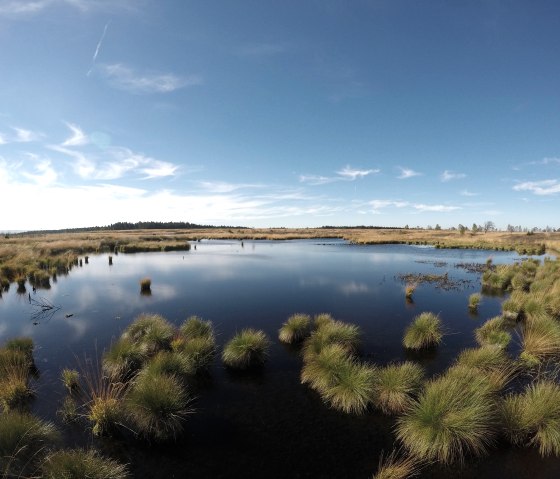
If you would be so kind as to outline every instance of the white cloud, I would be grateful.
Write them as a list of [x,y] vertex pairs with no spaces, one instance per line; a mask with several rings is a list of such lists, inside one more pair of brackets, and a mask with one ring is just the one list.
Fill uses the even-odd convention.
[[378,173],[381,171],[378,169],[360,170],[351,168],[350,166],[347,166],[342,169],[336,172],[339,175],[349,180],[354,180],[358,178],[362,178],[368,175]]
[[116,64],[106,64],[96,67],[104,78],[114,87],[132,93],[138,94],[161,93],[169,93],[179,89],[202,84],[202,78],[196,75],[184,76],[180,76],[170,73],[140,73],[129,67],[118,63]]
[[303,183],[307,183],[311,185],[321,185],[330,183],[341,180],[340,178],[332,177],[328,177],[317,175],[299,175],[299,181]]
[[379,213],[379,210],[391,207],[398,208],[408,208],[418,212],[449,212],[461,209],[462,207],[437,204],[432,205],[419,203],[412,203],[407,201],[383,200],[373,200],[368,203],[372,208],[374,213]]
[[133,10],[139,7],[139,0],[44,0],[0,0],[0,15],[13,16],[20,16],[37,14],[45,10],[50,7],[55,7],[59,6],[64,7],[68,6],[76,9],[82,12],[95,11],[114,11],[118,9]]
[[414,171],[414,170],[408,168],[398,167],[402,173],[396,178],[401,179],[406,179],[422,175],[422,173]]
[[203,189],[215,193],[229,193],[240,189],[253,188],[262,188],[264,185],[257,184],[253,184],[243,183],[239,184],[217,181],[201,181],[197,184]]
[[445,170],[440,176],[441,181],[443,182],[447,182],[453,180],[461,179],[466,177],[466,174],[462,173],[457,173],[449,170]]
[[92,65],[88,72],[87,73],[87,77],[91,74],[93,70],[93,66],[94,66],[98,56],[103,42],[107,32],[108,27],[110,22],[107,22],[104,27],[102,34],[99,41],[98,42],[92,58],[91,65]]
[[472,192],[466,189],[464,190],[463,190],[459,193],[463,196],[470,197],[477,196],[480,194],[478,193]]
[[516,191],[529,191],[537,195],[542,196],[551,195],[555,194],[560,193],[560,181],[556,179],[551,179],[549,180],[545,180],[533,182],[529,181],[518,184],[512,188]]
[[79,127],[75,125],[70,123],[66,123],[67,126],[71,131],[73,135],[66,140],[62,143],[62,147],[73,146],[80,146],[85,145],[89,143],[89,139]]
[[25,129],[16,127],[12,127],[15,133],[15,138],[14,136],[11,141],[24,143],[33,142],[39,140],[42,136],[42,134]]
[[36,163],[35,168],[37,173],[33,174],[34,173],[22,172],[23,176],[30,180],[38,185],[45,186],[55,183],[58,177],[57,173],[51,165],[51,160],[40,160]]

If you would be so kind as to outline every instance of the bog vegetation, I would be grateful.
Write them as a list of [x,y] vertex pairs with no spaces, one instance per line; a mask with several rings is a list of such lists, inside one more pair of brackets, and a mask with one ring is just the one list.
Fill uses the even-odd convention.
[[[511,265],[494,265],[490,260],[482,277],[482,293],[504,294],[501,315],[481,321],[473,336],[479,347],[463,350],[442,373],[432,378],[413,360],[398,363],[376,364],[370,351],[363,351],[361,328],[325,313],[312,316],[302,312],[289,316],[278,331],[278,340],[299,351],[301,362],[300,382],[327,407],[348,415],[386,414],[392,417],[397,451],[381,460],[375,478],[406,478],[433,464],[459,465],[470,458],[491,453],[498,443],[508,442],[515,446],[536,448],[542,456],[560,454],[560,261],[528,259]],[[82,423],[94,435],[163,444],[181,439],[187,427],[189,415],[195,413],[196,380],[207,374],[219,351],[212,322],[190,315],[178,328],[161,315],[147,312],[138,316],[96,361],[83,365],[68,365],[59,376],[67,391],[59,412],[65,421]],[[30,338],[13,338],[0,347],[0,469],[3,477],[128,477],[127,467],[93,449],[64,449],[55,426],[29,413],[29,401],[35,393],[32,385],[37,371],[33,356],[34,344]],[[272,342],[264,331],[246,328],[225,342],[219,357],[227,368],[245,371],[266,366]],[[411,351],[437,347],[443,342],[446,318],[425,310],[403,329],[402,347]],[[1,269],[7,281],[35,277],[34,263],[25,262],[23,269]],[[59,252],[53,258],[66,258],[65,268],[75,263],[76,253]],[[482,296],[477,293],[469,297],[469,309],[476,310]],[[109,250],[124,252],[130,243],[111,244]],[[48,261],[49,278],[59,267]],[[510,348],[514,337],[519,339],[519,349]],[[81,252],[96,250],[85,239],[87,244]],[[188,244],[182,236],[177,244]]]

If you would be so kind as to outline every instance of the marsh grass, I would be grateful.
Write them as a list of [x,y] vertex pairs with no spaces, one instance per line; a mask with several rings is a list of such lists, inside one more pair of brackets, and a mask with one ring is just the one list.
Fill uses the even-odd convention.
[[332,407],[345,413],[360,414],[364,413],[372,400],[376,370],[368,365],[359,363],[348,354],[347,350],[339,344],[332,344],[325,347],[316,355],[304,363],[301,376],[302,383],[307,383],[320,394],[323,400]]
[[69,392],[74,392],[79,389],[80,379],[80,373],[74,369],[64,368],[61,372],[61,380],[63,384]]
[[405,287],[405,298],[408,302],[412,302],[413,298],[413,295],[417,287],[417,283],[408,283]]
[[178,349],[188,360],[194,374],[198,373],[208,369],[213,361],[216,353],[216,343],[213,335],[211,336],[205,336],[195,337],[183,343]]
[[5,347],[8,350],[14,351],[18,351],[22,353],[32,362],[33,360],[33,354],[34,344],[32,338],[28,337],[18,337],[10,339],[6,342]]
[[375,474],[371,479],[407,479],[419,475],[421,468],[419,461],[409,456],[399,454],[395,449],[387,456],[381,455],[377,472]]
[[4,411],[8,411],[14,408],[21,407],[34,393],[29,384],[29,378],[33,361],[26,352],[16,349],[1,348],[0,351],[0,405]]
[[266,360],[268,356],[268,350],[270,346],[270,341],[263,331],[248,328],[243,330],[228,341],[224,347],[222,354],[222,359],[225,365],[232,368],[241,369],[245,369],[254,366],[262,365]]
[[179,331],[187,340],[204,337],[205,338],[215,338],[214,329],[211,321],[203,319],[195,315],[194,315],[187,318],[179,327]]
[[159,314],[153,314],[143,313],[138,316],[133,323],[131,323],[120,338],[127,339],[133,342],[144,347],[147,353],[152,355],[161,350],[170,349],[170,345],[175,333],[173,326]]
[[314,316],[313,321],[313,325],[314,329],[319,329],[326,324],[329,324],[334,322],[335,321],[332,315],[328,313],[319,313]]
[[321,327],[315,330],[305,341],[303,347],[303,353],[305,361],[309,360],[312,356],[319,353],[326,346],[337,343],[346,350],[349,354],[353,354],[357,352],[359,348],[361,340],[361,332],[358,326],[340,321],[329,321],[324,323]]
[[162,374],[173,376],[183,379],[188,376],[194,374],[196,371],[192,362],[187,355],[179,351],[162,351],[148,361],[140,373],[153,377]]
[[521,333],[521,339],[522,351],[519,358],[529,366],[539,365],[543,360],[547,358],[560,356],[560,325],[556,320],[550,319],[543,319],[535,320],[527,318],[524,323]]
[[497,409],[494,389],[489,380],[476,369],[456,366],[447,371],[443,376],[428,382],[418,399],[414,401],[410,409],[397,422],[396,433],[398,438],[411,455],[420,460],[437,461],[448,464],[458,461],[462,462],[468,454],[479,455],[484,454],[493,442],[497,431]]
[[112,344],[108,351],[104,352],[102,361],[103,371],[111,377],[118,380],[130,378],[134,373],[140,369],[148,357],[147,352],[147,347],[141,342],[135,342],[125,337],[118,340]]
[[53,424],[41,420],[33,415],[12,411],[12,412],[0,414],[0,472],[3,478],[20,477],[30,477],[36,471],[38,464],[49,449],[58,443],[60,437]]
[[508,330],[515,326],[515,323],[514,323],[503,316],[498,316],[488,320],[480,327],[475,330],[475,336],[476,340],[480,346],[492,346],[506,349],[511,341],[512,337]]
[[70,396],[66,396],[62,402],[61,407],[57,410],[57,414],[61,419],[65,423],[72,423],[77,421],[80,416],[78,410],[78,405],[75,398]]
[[49,455],[43,463],[42,470],[44,479],[125,479],[129,477],[126,466],[121,464],[114,460],[103,457],[93,450],[83,450],[65,450],[57,451]]
[[391,364],[379,369],[378,370],[375,378],[374,395],[374,403],[384,414],[402,414],[410,407],[412,400],[418,393],[422,385],[424,378],[424,369],[419,365],[408,361],[400,364]]
[[546,456],[551,455],[560,456],[560,386],[556,383],[549,381],[539,381],[529,385],[522,394],[506,396],[502,404],[501,411],[505,434],[511,442],[518,445],[537,446],[541,455]]
[[481,294],[479,293],[474,293],[469,296],[468,305],[468,307],[470,312],[475,313],[478,311],[478,307],[480,303],[481,299]]
[[421,349],[436,346],[441,343],[443,336],[441,322],[438,316],[430,312],[425,312],[414,318],[413,322],[406,328],[403,340],[403,345],[409,349]]
[[152,372],[148,374],[140,374],[136,379],[127,397],[126,403],[129,417],[132,421],[133,427],[144,439],[162,442],[175,439],[183,432],[184,422],[188,414],[192,412],[189,406],[190,399],[179,379],[174,376],[158,372]]
[[309,315],[301,313],[296,313],[289,317],[283,324],[279,331],[279,340],[284,343],[291,344],[303,341],[309,334],[310,330],[311,319]]
[[146,277],[140,280],[140,289],[141,293],[147,295],[151,294],[151,279],[147,277]]

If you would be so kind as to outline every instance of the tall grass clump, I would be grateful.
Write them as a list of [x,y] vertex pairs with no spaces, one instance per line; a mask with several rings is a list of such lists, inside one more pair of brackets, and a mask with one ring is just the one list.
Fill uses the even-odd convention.
[[394,449],[388,456],[381,456],[377,472],[375,474],[372,479],[406,479],[417,476],[420,471],[420,465],[418,461],[412,457],[401,455],[399,456]]
[[147,277],[140,280],[140,290],[141,294],[147,294],[147,295],[151,294],[151,279]]
[[507,348],[512,338],[508,330],[512,327],[511,321],[503,316],[498,316],[488,320],[480,327],[475,330],[475,336],[476,340],[480,346],[490,346],[499,347],[503,349]]
[[63,384],[69,392],[73,392],[79,390],[80,373],[74,369],[64,368],[61,372],[61,380]]
[[442,376],[427,383],[424,390],[406,413],[397,422],[396,435],[410,454],[419,460],[436,461],[447,464],[457,461],[463,461],[468,454],[480,455],[486,452],[496,436],[497,426],[497,410],[496,401],[490,381],[476,369],[464,367],[453,367]]
[[136,379],[127,397],[126,403],[129,416],[136,431],[147,440],[166,441],[177,438],[182,432],[185,418],[192,411],[189,407],[190,399],[180,381],[174,376],[162,373],[153,373],[149,374],[140,374]]
[[140,374],[145,374],[152,376],[163,374],[174,376],[178,378],[184,378],[195,373],[196,372],[194,366],[187,355],[179,351],[160,351],[145,365]]
[[501,410],[505,434],[512,443],[519,445],[538,446],[540,454],[544,456],[552,455],[560,456],[560,385],[550,381],[539,381],[528,386],[522,394],[509,395],[503,401]]
[[474,293],[469,296],[468,305],[468,307],[470,312],[475,313],[478,311],[478,307],[480,303],[481,299],[481,294],[479,293]]
[[211,321],[203,319],[195,315],[189,317],[181,324],[179,328],[179,332],[188,340],[196,338],[211,338],[209,337],[215,338],[214,329]]
[[18,477],[29,477],[34,473],[41,459],[60,439],[58,432],[52,424],[41,420],[33,415],[12,411],[12,412],[0,414],[0,472],[3,478]]
[[264,363],[268,355],[268,350],[271,342],[263,331],[251,329],[244,329],[227,342],[222,353],[222,359],[225,364],[231,368],[244,369],[254,366],[260,365]]
[[279,341],[290,344],[299,342],[308,337],[311,320],[309,315],[301,313],[296,313],[289,317],[283,324],[279,331]]
[[141,342],[134,342],[126,337],[123,337],[114,342],[109,349],[103,355],[102,363],[103,371],[113,379],[123,379],[130,378],[136,371],[140,369],[147,358],[147,347]]
[[438,316],[430,312],[424,312],[417,316],[405,331],[403,339],[403,345],[409,349],[422,349],[438,345],[442,340],[443,336],[441,322]]
[[57,451],[49,455],[43,463],[42,470],[44,479],[125,479],[129,477],[126,466],[121,464],[114,460],[103,457],[93,450],[80,450],[65,450]]
[[375,376],[375,368],[358,362],[348,354],[347,350],[339,344],[332,344],[326,346],[317,354],[304,363],[301,376],[302,383],[307,383],[320,394],[323,400],[333,408],[348,413],[361,414],[365,412],[372,399]]
[[519,357],[529,366],[533,366],[539,364],[545,359],[560,356],[560,323],[552,319],[544,319],[534,320],[527,318],[524,323],[521,334],[521,339],[522,351]]
[[319,313],[314,316],[313,321],[313,325],[314,329],[320,329],[323,325],[334,322],[335,321],[331,314],[329,313]]
[[173,326],[159,314],[153,314],[143,313],[138,316],[133,323],[130,324],[121,337],[127,339],[135,343],[143,346],[148,354],[151,355],[162,349],[170,349],[171,341],[175,333]]
[[33,352],[34,346],[32,338],[26,337],[20,337],[16,338],[12,338],[6,342],[5,347],[8,350],[14,351],[18,351],[24,354],[32,363],[33,357]]
[[408,302],[412,302],[413,297],[413,293],[415,292],[417,285],[414,283],[410,283],[405,286],[405,298]]
[[422,367],[417,364],[408,361],[398,364],[391,364],[378,370],[375,379],[374,392],[373,396],[375,405],[385,414],[403,414],[410,406],[413,399],[419,391],[424,379],[424,371]]
[[197,373],[208,368],[214,359],[216,351],[216,343],[214,329],[211,321],[205,320],[197,316],[190,316],[179,328],[179,336],[174,339],[171,344],[173,350],[180,352],[187,358],[191,366],[193,373]]
[[324,347],[333,344],[338,344],[345,349],[348,353],[353,354],[358,351],[360,343],[361,332],[359,326],[334,320],[329,322],[325,322],[322,326],[314,331],[305,341],[303,348],[304,360],[307,360],[314,355],[319,353]]
[[0,350],[0,405],[3,410],[7,411],[20,406],[29,398],[34,394],[29,385],[30,370],[32,363],[32,359],[25,353],[19,350],[9,349],[4,348]]

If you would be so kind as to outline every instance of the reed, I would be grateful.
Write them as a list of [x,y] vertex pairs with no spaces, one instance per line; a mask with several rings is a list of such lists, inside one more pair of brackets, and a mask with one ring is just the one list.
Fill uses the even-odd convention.
[[441,343],[443,336],[441,322],[438,316],[429,312],[424,312],[415,318],[405,331],[403,339],[403,345],[409,349],[421,349],[435,346]]
[[391,364],[378,370],[375,378],[374,393],[374,403],[384,414],[401,414],[407,411],[412,403],[413,398],[418,394],[424,379],[424,371],[422,367],[417,364],[408,361],[398,364]]
[[301,313],[296,313],[288,318],[283,324],[279,331],[279,341],[290,344],[299,342],[309,335],[311,319],[309,315]]
[[87,450],[78,449],[74,450],[63,450],[54,452],[47,457],[42,466],[43,478],[46,479],[125,479],[129,477],[126,466],[115,461],[102,456],[93,450]]
[[268,354],[268,350],[270,346],[270,341],[263,331],[251,329],[244,329],[227,342],[222,353],[222,360],[228,367],[240,369],[244,369],[262,364],[266,361]]

